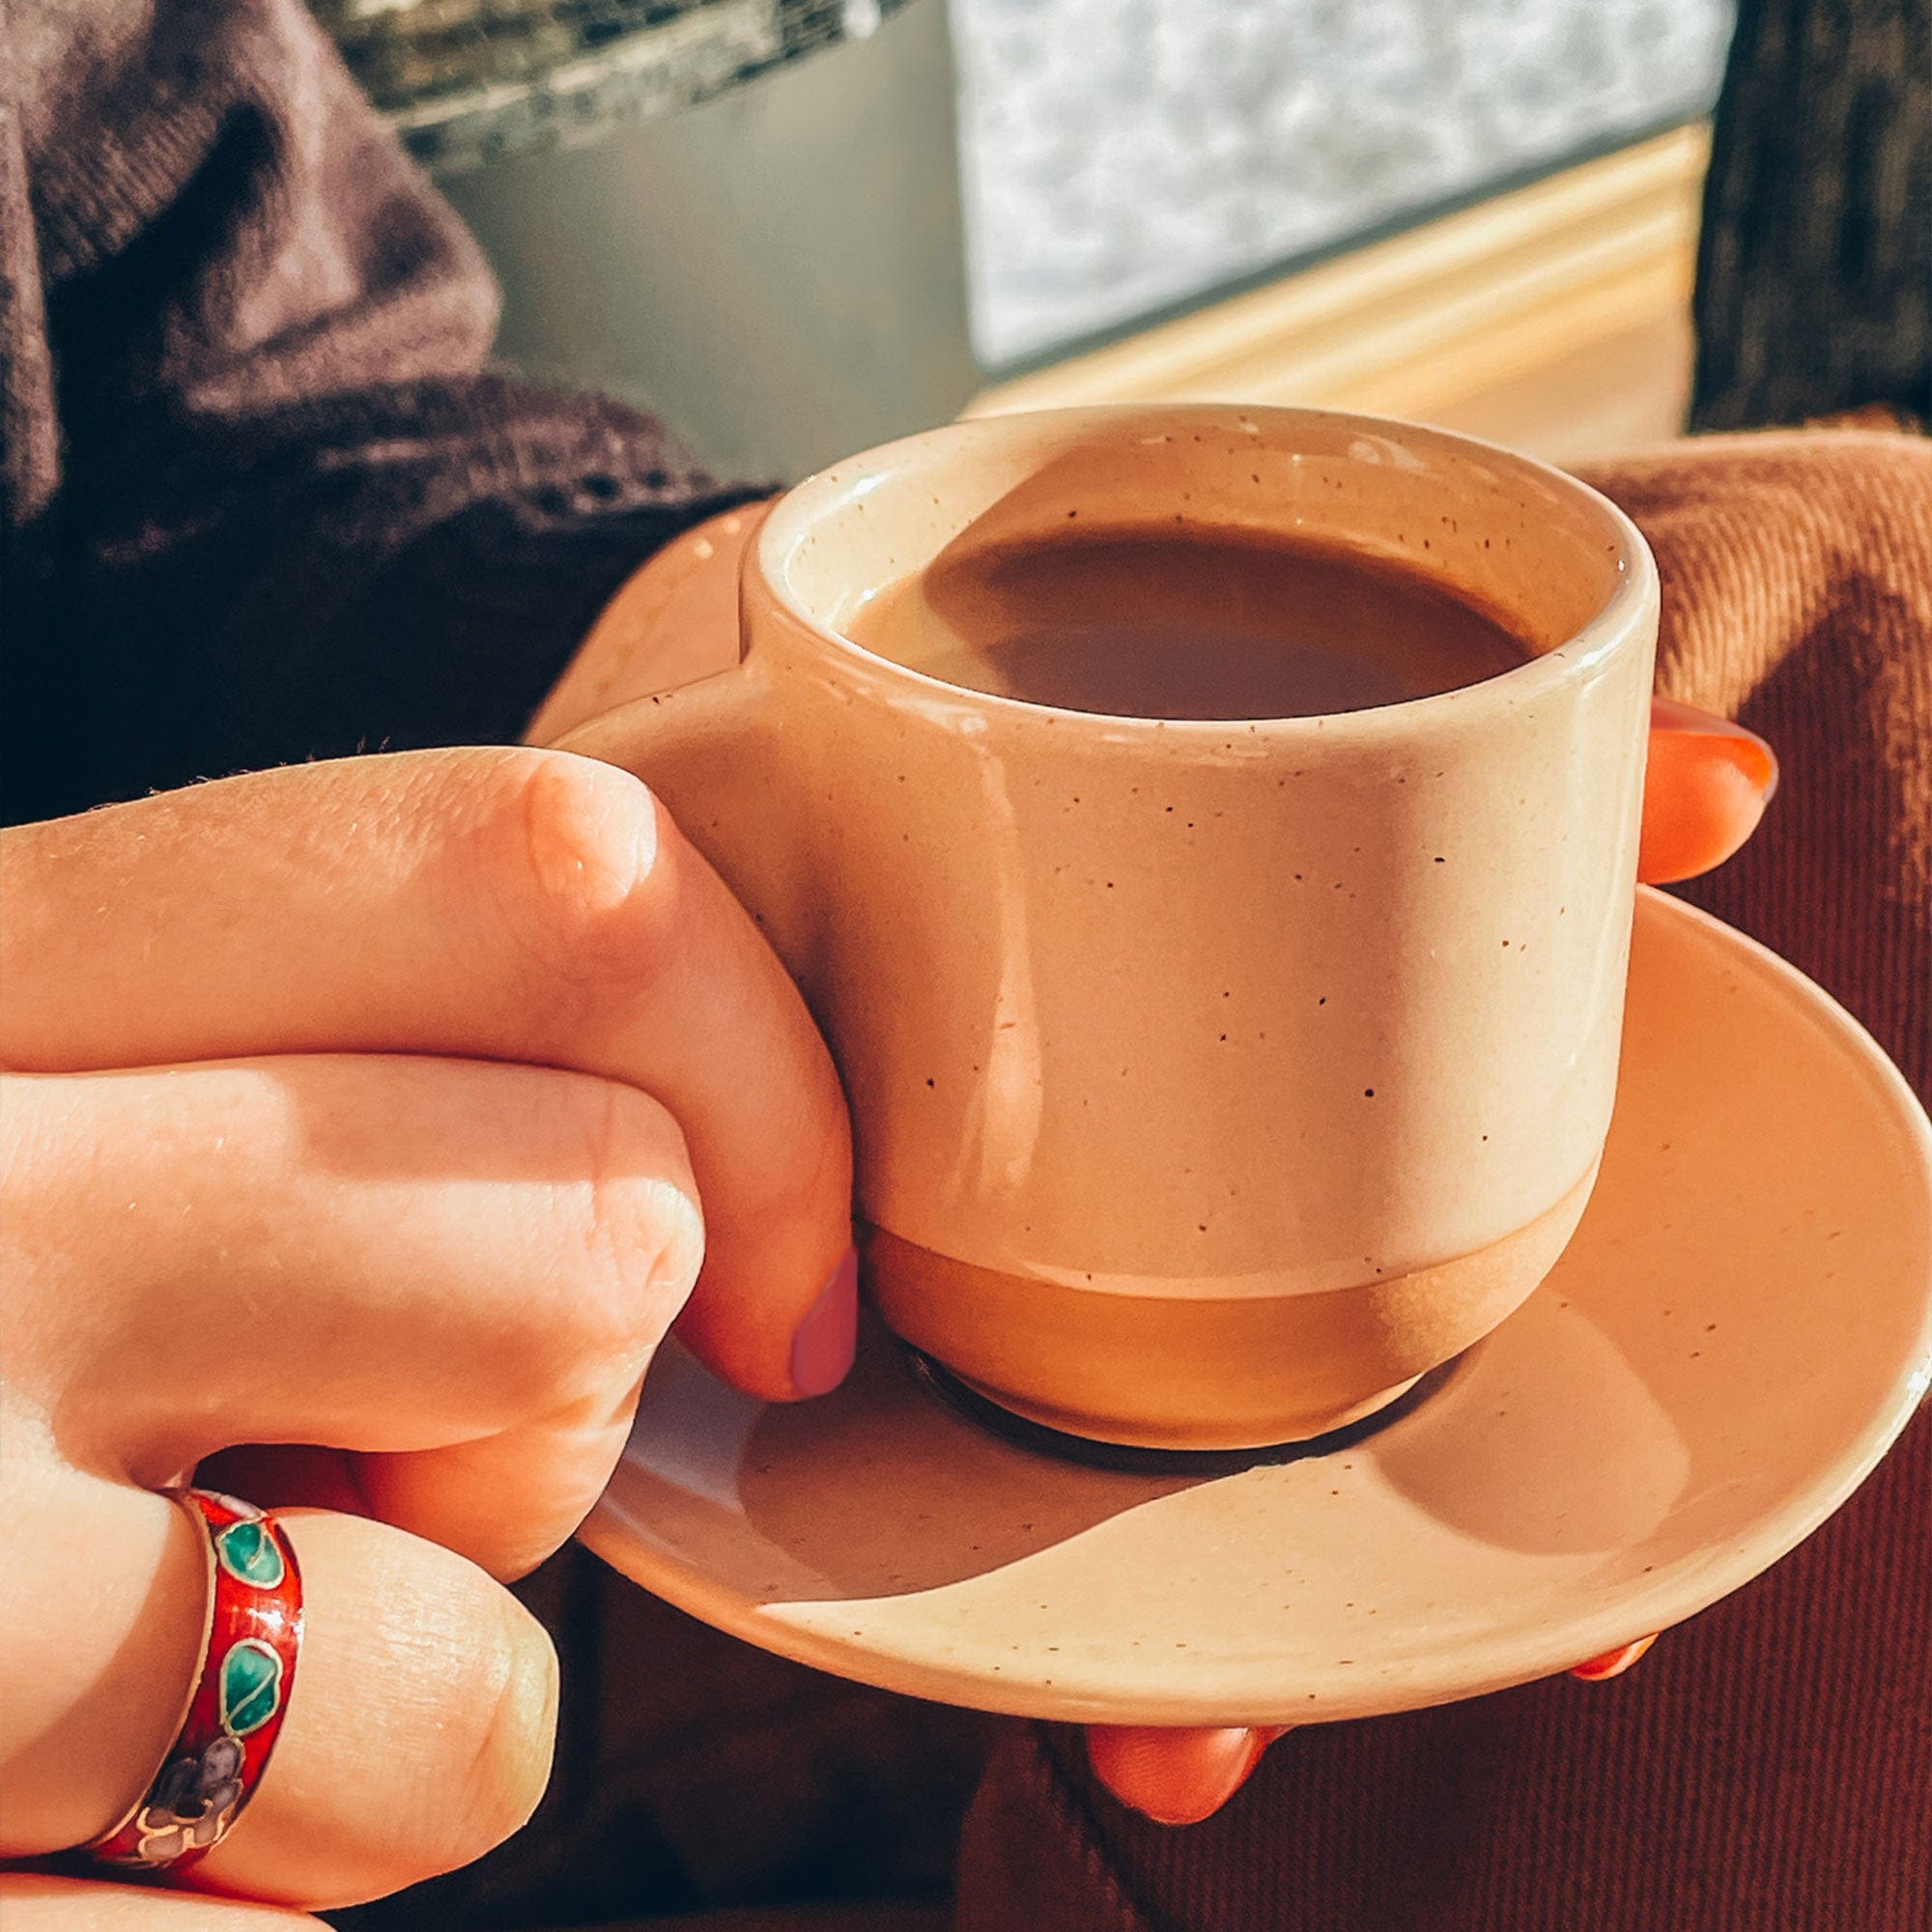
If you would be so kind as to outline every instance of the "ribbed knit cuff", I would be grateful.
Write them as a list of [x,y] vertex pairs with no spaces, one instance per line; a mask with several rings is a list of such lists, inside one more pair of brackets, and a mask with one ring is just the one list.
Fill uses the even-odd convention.
[[543,485],[528,501],[491,499],[435,526],[400,552],[334,628],[331,685],[354,708],[333,719],[326,699],[313,719],[317,753],[516,741],[605,606],[631,573],[681,531],[722,511],[768,494],[766,489],[723,487],[672,501],[623,501],[636,488],[599,471],[572,486]]

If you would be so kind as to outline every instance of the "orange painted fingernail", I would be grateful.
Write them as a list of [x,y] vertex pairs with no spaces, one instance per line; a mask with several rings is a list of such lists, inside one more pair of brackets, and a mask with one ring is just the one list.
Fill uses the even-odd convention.
[[1171,1826],[1198,1824],[1221,1808],[1248,1779],[1267,1748],[1288,1727],[1208,1727],[1184,1729],[1128,1726],[1091,1726],[1088,1732],[1089,1758],[1096,1776],[1118,1800],[1158,1823]]
[[1089,1758],[1097,1777],[1120,1801],[1160,1824],[1175,1826],[1198,1823],[1211,1815],[1234,1794],[1251,1768],[1253,1744],[1250,1732],[1238,1727],[1171,1730],[1135,1726],[1095,1726],[1088,1732]]
[[1638,863],[1638,877],[1650,883],[1670,883],[1708,871],[1734,854],[1749,838],[1777,786],[1776,757],[1766,740],[1741,724],[1665,698],[1653,698]]
[[1652,1634],[1574,1666],[1570,1674],[1582,1682],[1602,1682],[1619,1676],[1628,1670],[1645,1655],[1657,1640],[1657,1634]]

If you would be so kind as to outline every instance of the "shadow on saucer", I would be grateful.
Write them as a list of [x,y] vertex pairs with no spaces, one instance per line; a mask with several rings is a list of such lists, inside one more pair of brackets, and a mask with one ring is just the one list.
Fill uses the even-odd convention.
[[942,1586],[995,1570],[1058,1544],[1137,1505],[1184,1491],[1213,1476],[1119,1470],[1073,1463],[1017,1444],[966,1418],[934,1389],[897,1340],[870,1318],[864,1322],[855,1369],[838,1392],[813,1403],[761,1407],[738,1456],[735,1488],[747,1525],[778,1551],[810,1554],[822,1575],[810,1596],[839,1599],[901,1594]]
[[1435,1520],[1491,1546],[1530,1554],[1572,1555],[1628,1550],[1648,1545],[1668,1520],[1691,1478],[1691,1457],[1680,1428],[1615,1340],[1553,1290],[1553,1282],[1517,1311],[1498,1337],[1470,1350],[1442,1401],[1422,1406],[1374,1441],[1369,1454],[1387,1481]]

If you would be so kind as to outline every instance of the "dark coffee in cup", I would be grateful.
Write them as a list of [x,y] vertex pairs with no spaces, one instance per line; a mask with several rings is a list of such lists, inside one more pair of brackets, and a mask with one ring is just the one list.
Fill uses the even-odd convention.
[[867,602],[847,622],[852,639],[874,653],[955,686],[1067,710],[1153,719],[1247,720],[1322,715],[1390,704],[1471,685],[1524,663],[1532,652],[1502,621],[1412,567],[1360,553],[1233,532],[1094,528],[948,553]]

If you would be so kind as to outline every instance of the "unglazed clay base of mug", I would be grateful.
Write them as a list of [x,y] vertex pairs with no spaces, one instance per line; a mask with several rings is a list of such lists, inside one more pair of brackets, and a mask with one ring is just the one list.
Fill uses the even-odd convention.
[[1419,1377],[1479,1340],[1520,1304],[1552,1268],[1583,1214],[1595,1179],[1595,1169],[1528,1227],[1472,1253],[1394,1278],[1323,1293],[1266,1297],[1162,1298],[1088,1291],[974,1266],[871,1228],[861,1233],[866,1282],[887,1324],[985,1398],[1031,1421],[1071,1435],[1122,1445],[1188,1451],[1256,1448],[1315,1437],[1373,1413],[1402,1396]]

